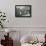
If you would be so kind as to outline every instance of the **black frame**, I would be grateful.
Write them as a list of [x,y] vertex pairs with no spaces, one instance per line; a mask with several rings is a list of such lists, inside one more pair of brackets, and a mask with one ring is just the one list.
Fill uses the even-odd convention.
[[[31,17],[32,15],[32,6],[30,5],[15,5],[15,17]],[[16,10],[17,12],[16,8],[17,9],[16,7],[18,6],[20,7],[24,7],[28,6],[30,8],[29,12],[30,16],[18,16],[20,15],[17,16]]]

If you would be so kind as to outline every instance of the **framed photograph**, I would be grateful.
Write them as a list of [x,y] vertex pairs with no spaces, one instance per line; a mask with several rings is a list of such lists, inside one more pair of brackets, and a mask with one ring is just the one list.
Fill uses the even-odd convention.
[[32,16],[31,9],[31,5],[16,5],[15,8],[15,17],[31,17]]

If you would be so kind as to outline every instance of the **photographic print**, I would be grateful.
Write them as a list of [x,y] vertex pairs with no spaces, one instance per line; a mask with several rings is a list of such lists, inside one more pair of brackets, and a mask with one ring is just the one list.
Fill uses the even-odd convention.
[[31,17],[31,5],[16,5],[15,8],[15,17]]

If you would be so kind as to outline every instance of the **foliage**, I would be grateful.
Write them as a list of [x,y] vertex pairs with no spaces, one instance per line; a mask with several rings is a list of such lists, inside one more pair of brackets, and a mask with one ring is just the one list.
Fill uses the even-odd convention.
[[4,23],[6,19],[6,17],[5,13],[0,11],[0,27],[3,28]]

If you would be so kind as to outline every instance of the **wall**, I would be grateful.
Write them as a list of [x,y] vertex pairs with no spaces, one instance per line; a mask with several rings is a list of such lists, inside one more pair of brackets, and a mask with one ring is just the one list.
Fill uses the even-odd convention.
[[[22,32],[20,32],[22,35],[26,33],[27,34],[28,32],[30,32],[30,31],[46,31],[46,0],[0,0],[0,10],[1,10],[6,13],[7,19],[5,23],[5,25],[6,27],[13,27],[13,28],[10,28],[11,30],[14,29],[15,31],[22,31]],[[20,4],[20,5],[25,5],[26,4],[26,5],[32,5],[32,17],[31,18],[17,18],[15,17],[15,5],[19,5]],[[25,33],[23,31],[27,31]],[[9,21],[8,20],[9,20]],[[8,21],[8,22],[7,22]],[[17,27],[18,27],[18,28]],[[19,28],[20,27],[20,28]],[[25,27],[25,28],[24,27]],[[9,29],[9,28],[8,29]],[[45,32],[46,33],[46,32]],[[17,34],[16,34],[17,35]]]
[[[0,0],[0,10],[1,10],[6,13],[7,19],[8,20],[10,21],[6,23],[5,26],[8,27],[46,27],[46,7],[45,3],[46,5],[46,0]],[[15,5],[20,5],[18,4],[23,5],[32,5],[32,17],[30,18],[16,18],[15,15]]]
[[[5,26],[9,28],[7,29],[11,29],[12,32],[13,30],[16,31],[20,31],[20,37],[24,35],[25,34],[29,33],[30,35],[31,31],[38,31],[39,32],[40,31],[45,31],[44,33],[46,33],[46,5],[46,0],[0,0],[0,10],[1,10],[6,13],[7,19],[5,23]],[[30,18],[16,18],[15,15],[15,5],[20,5],[18,4],[23,5],[32,5],[32,17]],[[19,37],[16,32],[15,38],[16,36],[15,40],[17,39],[18,40],[17,38]],[[17,40],[16,42],[17,42],[16,44],[17,46],[21,44],[20,43],[19,44]],[[14,42],[14,46],[15,46],[15,41]],[[0,37],[2,37],[1,35]],[[25,27],[25,28],[24,29],[24,27]],[[1,30],[1,29],[0,28],[0,30]],[[13,36],[13,35],[12,34],[12,36]],[[36,33],[37,33],[37,32],[36,32]]]

